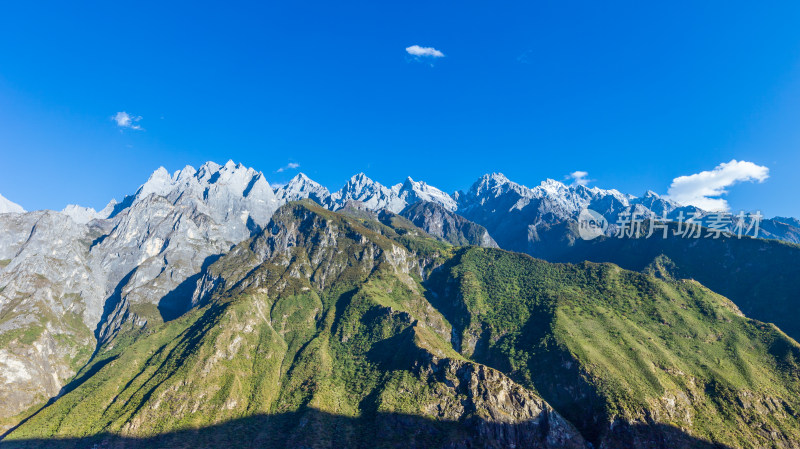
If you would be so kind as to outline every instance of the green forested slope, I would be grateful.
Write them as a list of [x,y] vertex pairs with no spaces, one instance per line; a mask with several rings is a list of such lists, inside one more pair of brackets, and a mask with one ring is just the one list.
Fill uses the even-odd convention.
[[648,239],[614,238],[600,238],[588,242],[578,241],[571,247],[562,247],[560,251],[547,257],[550,261],[579,262],[586,260],[597,262],[610,262],[631,270],[648,271],[657,259],[670,259],[660,264],[676,277],[694,279],[716,292],[729,298],[749,317],[768,322],[774,323],[795,340],[800,339],[800,289],[796,286],[800,278],[800,246],[780,241],[745,237],[684,239],[673,235],[666,239],[658,238],[657,235]]
[[[464,359],[449,346],[450,326],[425,299],[418,277],[410,275],[428,262],[446,256],[450,249],[434,241],[406,242],[406,246],[385,236],[403,239],[390,228],[327,212],[306,204],[284,209],[275,220],[274,236],[256,238],[210,267],[212,271],[231,282],[207,304],[174,321],[139,332],[132,330],[112,344],[80,376],[75,389],[31,418],[3,441],[11,447],[49,447],[56,436],[67,447],[96,443],[140,447],[154,445],[208,447],[250,444],[261,447],[462,447],[467,444],[477,447],[586,447],[581,435],[534,393],[518,385],[499,372]],[[182,432],[214,425],[218,431],[187,438]],[[242,277],[242,266],[254,266]],[[162,435],[157,441],[141,439]],[[416,248],[413,258],[407,247]]]
[[693,281],[665,279],[624,270],[610,264],[551,264],[523,255],[494,250],[471,249],[462,251],[432,278],[432,301],[455,326],[462,353],[475,360],[496,367],[537,392],[580,429],[586,438],[609,447],[640,447],[663,438],[652,424],[665,424],[704,439],[736,447],[796,447],[800,439],[800,363],[800,346],[774,326],[745,318],[731,302]]
[[552,264],[519,254],[483,248],[455,248],[386,223],[333,213],[306,202],[280,208],[263,234],[241,244],[210,267],[203,280],[209,293],[193,311],[171,322],[129,330],[104,348],[70,385],[70,391],[23,423],[1,443],[6,447],[228,447],[575,447],[636,448],[796,447],[800,438],[800,346],[773,326],[745,318],[731,302],[695,282],[626,271],[610,264]]

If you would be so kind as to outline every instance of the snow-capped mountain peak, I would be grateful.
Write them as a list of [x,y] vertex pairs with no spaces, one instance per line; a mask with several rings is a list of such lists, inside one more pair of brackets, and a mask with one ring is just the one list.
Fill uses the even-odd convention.
[[294,177],[285,185],[275,190],[276,197],[279,201],[286,202],[294,201],[306,198],[310,198],[322,205],[327,205],[330,200],[330,193],[327,188],[314,181],[303,173],[299,173]]
[[[531,198],[535,196],[531,189],[511,181],[506,176],[501,173],[485,174],[474,183],[466,194],[459,193],[459,209],[468,209],[484,205],[490,203],[494,204],[492,210],[496,207],[507,210],[513,207],[519,207],[519,202],[525,203]],[[503,205],[495,204],[495,199],[504,198]]]
[[144,184],[138,190],[135,195],[137,199],[144,198],[154,193],[158,195],[165,196],[174,186],[174,180],[167,170],[162,166],[155,170]]
[[25,211],[23,207],[11,201],[0,195],[0,213],[24,213]]
[[473,184],[472,188],[487,189],[491,190],[496,189],[509,184],[515,184],[507,178],[504,174],[500,173],[492,173],[490,174],[485,174],[480,179]]
[[366,173],[361,172],[357,174],[352,176],[345,185],[342,189],[351,192],[362,192],[366,189],[379,189],[384,187],[370,178],[365,174]]
[[357,201],[363,203],[363,206],[371,210],[386,209],[394,212],[398,212],[404,208],[406,204],[398,195],[398,193],[369,178],[363,172],[357,174],[350,178],[344,186],[337,192],[331,195],[331,199],[334,209],[339,209],[345,206],[348,201]]
[[87,223],[92,220],[100,217],[98,213],[93,208],[89,207],[83,207],[76,205],[72,204],[67,206],[60,212],[70,217],[74,221],[79,224],[83,224]]
[[310,178],[305,174],[305,173],[301,172],[294,177],[290,180],[289,184],[295,183],[296,184],[304,184],[302,185],[311,184],[321,186]]
[[103,219],[110,218],[119,203],[113,198],[102,210],[98,212],[98,216]]
[[643,197],[646,198],[652,197],[657,199],[661,198],[661,196],[655,192],[651,190],[648,190]]
[[314,181],[305,174],[301,172],[291,179],[284,187],[285,190],[290,191],[301,191],[305,190],[316,191],[327,191],[327,189],[318,183]]
[[[537,197],[563,197],[575,192],[575,188],[569,189],[571,188],[561,182],[548,178],[540,183],[540,185],[531,189]],[[576,186],[580,188],[584,186]]]
[[445,192],[422,181],[414,181],[411,177],[407,177],[406,181],[397,189],[397,195],[409,205],[421,201],[426,201],[436,203],[441,205],[451,212],[456,210],[458,206],[455,200]]

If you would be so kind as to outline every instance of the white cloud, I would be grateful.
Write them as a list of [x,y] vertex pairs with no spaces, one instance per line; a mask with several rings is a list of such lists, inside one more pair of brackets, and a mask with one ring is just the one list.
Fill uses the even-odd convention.
[[122,111],[117,113],[110,118],[116,122],[117,126],[121,128],[127,128],[135,130],[144,130],[141,126],[137,124],[142,118],[141,116],[132,116],[126,112]]
[[425,57],[440,58],[445,56],[442,52],[432,47],[422,47],[418,45],[413,45],[405,49],[408,54],[414,56],[418,58]]
[[285,166],[278,169],[275,171],[278,173],[284,172],[284,171],[292,169],[296,169],[300,167],[300,164],[298,163],[291,162]]
[[588,172],[584,171],[574,171],[568,175],[565,179],[571,179],[573,185],[578,185],[585,186],[593,180],[588,178]]
[[710,211],[727,211],[729,207],[727,201],[718,197],[728,193],[726,188],[740,182],[762,182],[769,177],[769,168],[746,161],[731,160],[730,162],[720,164],[712,170],[686,176],[680,176],[673,180],[668,192],[669,198],[684,205],[692,205]]

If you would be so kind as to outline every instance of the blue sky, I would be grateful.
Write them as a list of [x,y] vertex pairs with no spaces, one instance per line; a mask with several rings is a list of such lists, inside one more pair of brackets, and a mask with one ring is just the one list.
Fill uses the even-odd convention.
[[[587,171],[593,185],[639,194],[649,189],[666,194],[674,178],[711,170],[734,159],[769,169],[762,183],[741,182],[728,188],[731,209],[762,210],[767,215],[800,215],[800,150],[800,2],[784,2],[756,8],[752,2],[351,2],[143,2],[81,2],[5,2],[0,15],[0,193],[28,209],[60,209],[70,202],[100,208],[111,198],[133,192],[158,165],[173,170],[211,160],[234,160],[263,171],[272,182],[285,182],[300,170],[334,190],[359,170],[387,185],[411,176],[450,191],[466,188],[483,173],[498,171],[523,184],[535,185],[545,178],[562,179],[575,170]],[[435,48],[445,56],[411,56],[405,49],[413,45]],[[120,127],[110,118],[122,110],[138,120],[129,123],[142,129]],[[291,162],[300,168],[275,172]]]

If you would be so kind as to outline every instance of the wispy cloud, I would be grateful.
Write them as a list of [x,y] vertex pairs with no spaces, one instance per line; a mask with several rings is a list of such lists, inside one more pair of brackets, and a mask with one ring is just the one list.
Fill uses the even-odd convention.
[[276,173],[280,173],[285,171],[290,170],[296,169],[300,167],[300,165],[301,164],[292,162],[287,164],[287,165],[276,170]]
[[531,60],[532,50],[527,50],[524,52],[516,58],[517,62],[523,64],[531,64]]
[[568,180],[572,180],[572,185],[578,185],[585,186],[589,184],[592,180],[588,178],[588,172],[584,171],[574,171],[568,175],[565,179]]
[[432,47],[424,47],[417,45],[412,45],[405,49],[408,54],[417,58],[441,58],[445,56],[442,52]]
[[674,179],[668,191],[669,198],[681,204],[694,206],[711,211],[726,211],[730,209],[726,200],[718,197],[728,193],[726,189],[739,182],[764,182],[769,176],[769,168],[747,161],[738,161],[734,159],[729,162],[720,164],[712,170],[686,176],[681,176]]
[[124,111],[120,111],[110,118],[116,123],[118,127],[122,128],[126,128],[136,130],[144,130],[138,123],[142,118],[141,116],[135,116],[131,115]]

